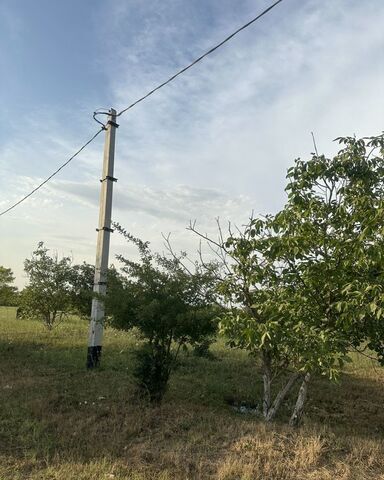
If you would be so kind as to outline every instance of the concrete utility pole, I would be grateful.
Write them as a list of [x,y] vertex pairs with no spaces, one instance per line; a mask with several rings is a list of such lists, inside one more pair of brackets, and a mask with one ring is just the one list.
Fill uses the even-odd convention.
[[100,205],[96,256],[93,293],[98,294],[98,298],[93,298],[92,303],[91,318],[89,332],[87,363],[87,368],[90,369],[98,366],[101,354],[105,312],[104,301],[99,297],[106,294],[107,284],[107,277],[109,250],[111,227],[112,195],[113,191],[113,184],[116,180],[113,175],[114,166],[115,140],[116,130],[118,126],[116,122],[116,111],[111,108],[109,112],[109,119],[106,125],[106,131],[103,162],[103,170],[101,182]]

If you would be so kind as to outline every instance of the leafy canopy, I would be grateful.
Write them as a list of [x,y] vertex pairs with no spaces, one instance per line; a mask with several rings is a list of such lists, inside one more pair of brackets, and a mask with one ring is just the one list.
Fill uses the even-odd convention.
[[[221,327],[232,346],[246,349],[261,360],[264,387],[263,408],[264,418],[271,420],[300,373],[303,382],[292,417],[294,422],[300,417],[308,382],[312,373],[320,373],[332,379],[337,377],[351,350],[369,348],[375,351],[380,362],[384,365],[384,254],[384,136],[376,137],[357,139],[350,137],[337,139],[343,147],[332,160],[315,153],[307,163],[298,159],[288,171],[287,202],[282,211],[277,214],[251,220],[244,231],[230,232],[229,238],[218,246],[227,271],[219,286],[219,292],[229,308],[222,316]],[[272,401],[271,386],[279,376],[293,372]]]
[[24,263],[24,268],[29,280],[29,284],[23,291],[21,295],[20,304],[23,315],[29,318],[35,318],[43,321],[43,322],[48,329],[52,329],[55,323],[62,320],[65,315],[71,311],[71,286],[72,270],[70,257],[64,257],[59,259],[57,254],[50,256],[43,242],[39,242],[37,249],[34,251],[31,259],[26,259]]
[[137,247],[139,252],[139,261],[128,260],[122,256],[117,256],[123,266],[122,273],[109,279],[106,305],[112,326],[119,329],[128,330],[134,328],[145,341],[145,348],[139,355],[139,361],[136,375],[141,386],[147,390],[152,401],[160,401],[165,391],[169,375],[174,367],[180,348],[188,344],[198,344],[214,336],[216,329],[216,311],[213,306],[214,292],[211,276],[197,267],[193,273],[187,271],[181,266],[179,258],[152,253],[148,244],[126,232],[120,225],[114,225],[126,239]]
[[0,266],[0,306],[8,306],[15,305],[17,298],[17,287],[12,285],[15,279],[12,270],[3,266]]
[[379,360],[384,364],[384,298],[383,294],[384,276],[383,234],[384,216],[384,179],[383,136],[357,139],[351,137],[337,139],[344,146],[332,160],[315,154],[309,162],[298,161],[288,172],[288,202],[284,209],[268,222],[268,227],[275,232],[269,243],[267,253],[271,259],[284,265],[287,282],[290,286],[291,304],[296,315],[304,308],[311,323],[320,331],[334,339],[338,338],[338,349],[345,353],[351,346],[356,348],[365,343],[378,354]]

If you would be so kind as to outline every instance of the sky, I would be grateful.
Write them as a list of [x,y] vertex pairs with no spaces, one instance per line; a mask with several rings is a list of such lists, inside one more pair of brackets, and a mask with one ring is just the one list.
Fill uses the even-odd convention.
[[[215,237],[217,217],[225,227],[228,221],[241,227],[251,215],[274,213],[285,205],[285,174],[296,158],[309,159],[314,149],[310,132],[314,132],[319,152],[331,156],[337,152],[336,137],[351,135],[364,136],[382,133],[384,122],[384,1],[377,0],[285,0],[272,11],[192,69],[119,118],[116,144],[113,218],[133,234],[151,242],[153,250],[164,251],[162,234],[169,234],[175,250],[185,250],[194,256],[200,240],[185,227],[194,219],[199,229]],[[52,173],[99,129],[91,114],[98,108],[123,108],[179,70],[271,4],[272,0],[136,0],[0,0],[0,207],[1,211],[22,197]],[[36,194],[0,218],[0,264],[13,270],[19,288],[27,283],[22,264],[41,240],[55,254],[72,256],[74,263],[94,263],[104,137],[101,133],[94,142]],[[111,237],[110,263],[116,264],[115,254],[134,257],[137,253],[115,232]]]

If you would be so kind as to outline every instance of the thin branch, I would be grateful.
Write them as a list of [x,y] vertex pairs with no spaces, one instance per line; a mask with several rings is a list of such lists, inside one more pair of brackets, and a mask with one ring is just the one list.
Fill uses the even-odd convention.
[[376,362],[380,362],[379,361],[377,357],[376,358],[368,354],[364,353],[364,351],[360,350],[352,345],[353,344],[349,344],[352,349],[353,350],[363,356],[367,358]]
[[315,137],[313,132],[311,130],[311,134],[312,138],[315,151],[317,157],[319,157],[318,151],[317,148]]
[[197,230],[196,231],[195,224],[196,226],[196,221],[192,222],[194,223],[190,222],[190,224],[187,228],[187,230],[191,231],[199,236],[208,242],[212,244],[217,246],[220,249],[224,249],[222,250],[226,251],[224,245],[221,245],[216,241],[212,239],[205,234],[203,234]]
[[174,252],[171,245],[170,240],[170,232],[166,237],[162,232],[161,234],[165,242],[165,247],[173,258],[189,275],[193,275],[193,274],[190,269],[186,266]]

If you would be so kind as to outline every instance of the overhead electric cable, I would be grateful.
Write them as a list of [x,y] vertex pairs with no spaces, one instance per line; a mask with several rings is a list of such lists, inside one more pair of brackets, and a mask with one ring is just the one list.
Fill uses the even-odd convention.
[[[120,111],[116,116],[120,116],[168,84],[198,63],[206,57],[211,54],[222,46],[243,30],[251,25],[270,11],[276,6],[284,0],[278,0],[263,11],[224,39],[219,43],[193,61],[188,65],[180,70],[168,79],[128,106]],[[73,155],[44,181],[17,202],[5,210],[0,213],[1,216],[13,209],[23,202],[37,191],[57,174],[61,170],[68,164],[105,129],[105,125],[96,118],[97,115],[110,115],[110,112],[97,111],[92,115],[96,122],[102,126],[98,132]]]
[[[137,100],[125,108],[120,111],[117,115],[117,117],[120,116],[130,109],[150,96],[157,91],[171,82],[177,77],[198,63],[206,57],[211,54],[243,30],[251,25],[270,11],[276,6],[284,0],[279,0],[267,8],[258,15],[248,22],[239,28],[215,46],[203,54],[188,65],[169,78],[169,79],[154,88],[142,97]],[[100,114],[107,114],[107,112],[100,112]]]
[[46,179],[36,187],[33,190],[7,209],[1,212],[0,215],[1,216],[13,209],[17,206],[23,202],[37,191],[50,180],[58,173],[67,165],[85,148],[106,128],[102,127],[74,154],[64,163]]

